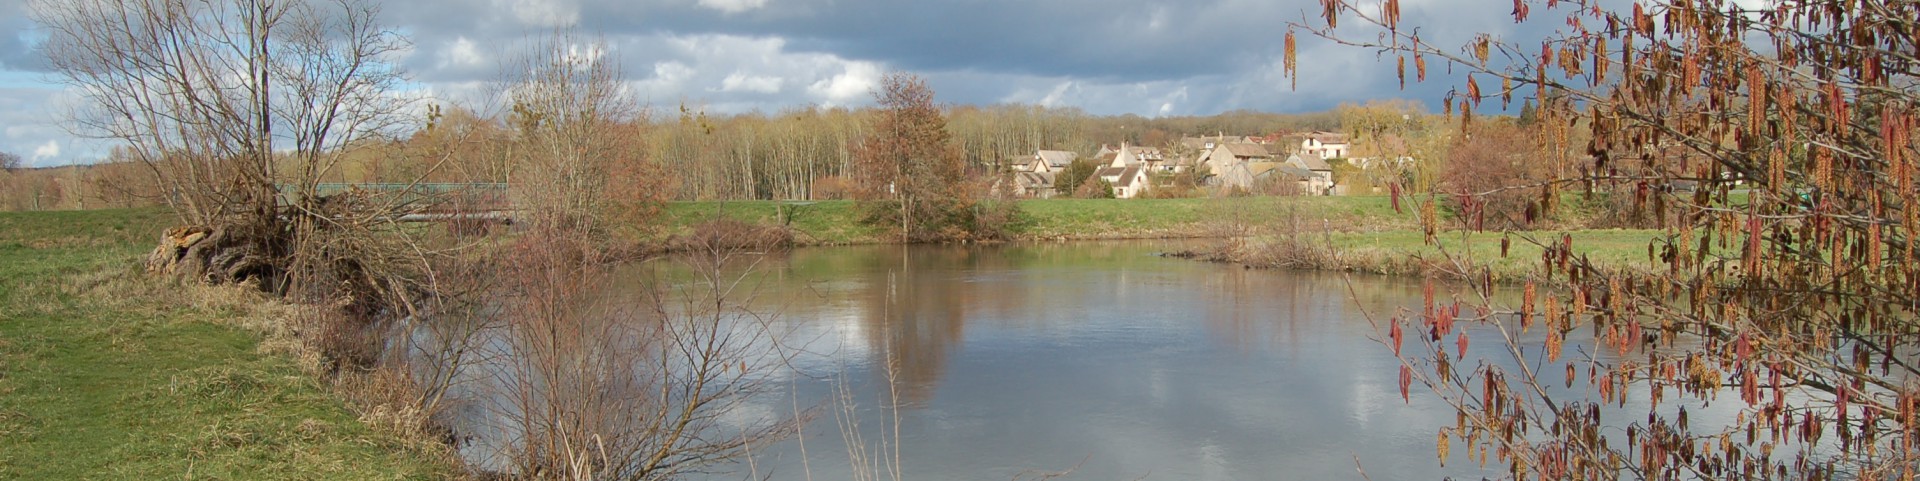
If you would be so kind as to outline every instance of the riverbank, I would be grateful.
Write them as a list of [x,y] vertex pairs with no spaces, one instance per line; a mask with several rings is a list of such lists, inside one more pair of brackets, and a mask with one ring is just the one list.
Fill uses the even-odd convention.
[[[318,360],[286,331],[296,308],[240,289],[175,285],[150,278],[135,267],[161,231],[176,222],[163,208],[107,211],[0,213],[0,479],[143,478],[197,476],[248,479],[408,479],[460,477],[458,465],[441,441],[420,431],[419,417],[382,409],[364,399],[365,385],[345,389],[317,371]],[[1252,265],[1421,275],[1437,267],[1439,251],[1425,244],[1411,212],[1394,212],[1387,197],[1086,200],[1025,200],[1012,231],[1023,241],[1098,239],[1216,237],[1235,248],[1227,260]],[[767,201],[670,203],[663,226],[680,233],[717,218],[790,227],[801,245],[885,244],[884,231],[863,225],[852,202],[787,203]],[[1442,245],[1498,268],[1496,276],[1529,276],[1540,259],[1540,248],[1516,241],[1499,257],[1500,233],[1442,235]],[[1605,262],[1642,260],[1652,231],[1574,231],[1576,249]],[[1275,225],[1293,225],[1294,246],[1318,246],[1318,265],[1284,265]]]
[[1648,260],[1649,245],[1666,234],[1658,229],[1575,229],[1520,232],[1515,233],[1452,231],[1438,233],[1435,244],[1426,243],[1425,234],[1418,230],[1386,230],[1374,232],[1319,232],[1288,235],[1261,234],[1203,250],[1178,253],[1179,257],[1257,267],[1354,272],[1404,276],[1479,279],[1489,275],[1497,282],[1542,281],[1543,244],[1559,243],[1571,238],[1573,254],[1605,267],[1619,269],[1644,269],[1653,267]]
[[440,444],[369,425],[396,419],[379,413],[356,413],[350,403],[311,372],[286,332],[275,332],[273,316],[287,315],[291,308],[239,289],[172,285],[146,276],[135,266],[173,217],[161,208],[101,211],[0,213],[0,479],[438,479],[459,477],[455,463]]
[[[1154,199],[1033,199],[1017,201],[1021,213],[1008,228],[1017,241],[1037,241],[1227,237],[1239,235],[1250,225],[1276,221],[1287,214],[1324,223],[1327,228],[1340,231],[1382,231],[1418,228],[1411,213],[1395,213],[1387,196],[1351,196],[1347,197],[1259,197]],[[853,201],[706,201],[669,203],[662,218],[670,234],[683,234],[699,223],[722,218],[756,224],[789,227],[794,231],[797,245],[849,245],[893,243],[886,230],[863,223]]]

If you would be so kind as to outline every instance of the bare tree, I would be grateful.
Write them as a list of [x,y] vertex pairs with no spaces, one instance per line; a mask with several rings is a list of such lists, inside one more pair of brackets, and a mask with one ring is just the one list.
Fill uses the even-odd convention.
[[0,151],[0,171],[10,173],[20,168],[22,164],[22,160],[19,155],[8,152]]
[[49,35],[42,46],[54,71],[86,100],[73,114],[73,129],[80,135],[124,142],[132,156],[168,189],[166,199],[188,223],[210,227],[230,250],[244,252],[229,259],[252,259],[227,270],[272,276],[293,261],[305,238],[319,229],[314,223],[322,201],[314,186],[351,144],[395,127],[404,102],[393,93],[402,76],[389,61],[408,44],[402,37],[379,24],[377,3],[358,0],[81,0],[33,2],[30,13]]
[[[136,156],[177,191],[176,206],[192,222],[215,225],[239,216],[254,216],[254,221],[273,226],[274,207],[284,186],[311,197],[311,183],[325,170],[340,147],[394,125],[394,115],[402,105],[392,93],[401,76],[387,61],[408,44],[399,36],[377,23],[377,4],[355,0],[239,0],[204,2],[183,0],[81,1],[35,1],[31,13],[49,34],[44,50],[55,71],[89,102],[75,113],[79,134],[127,142]],[[285,151],[293,168],[277,168],[276,148]]]
[[689,278],[643,280],[636,291],[613,288],[614,261],[572,235],[530,235],[519,238],[497,276],[498,319],[476,359],[488,359],[462,368],[484,373],[475,400],[484,414],[475,429],[482,437],[479,448],[502,462],[497,468],[518,479],[668,479],[713,469],[714,464],[745,455],[749,446],[766,443],[794,431],[800,417],[740,417],[740,409],[776,388],[774,371],[787,368],[789,352],[779,341],[785,336],[769,314],[752,311],[752,269],[741,266],[753,258],[727,238],[712,236],[676,259]]
[[512,110],[507,114],[514,137],[509,154],[520,168],[512,182],[519,200],[530,210],[535,222],[585,231],[595,230],[607,211],[609,174],[645,171],[632,167],[646,163],[643,152],[636,143],[640,136],[630,131],[644,116],[644,111],[624,82],[624,73],[605,43],[563,30],[530,45],[517,61],[510,63],[498,88],[506,106]]

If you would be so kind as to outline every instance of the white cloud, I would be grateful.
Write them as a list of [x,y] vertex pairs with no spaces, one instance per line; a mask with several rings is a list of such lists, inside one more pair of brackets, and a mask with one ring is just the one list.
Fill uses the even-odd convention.
[[699,0],[699,5],[717,10],[729,14],[734,14],[761,8],[766,5],[767,0]]
[[35,148],[32,155],[32,160],[36,161],[36,163],[60,157],[61,149],[60,143],[56,140],[50,140],[45,143]]
[[1076,97],[1080,90],[1076,82],[1072,81],[1064,81],[1059,84],[1045,96],[1037,102],[1040,106],[1053,107],[1060,106],[1067,101],[1069,95],[1075,95]]
[[726,77],[722,82],[722,87],[717,91],[724,92],[751,92],[767,94],[772,94],[780,91],[785,80],[779,77],[761,76],[752,76],[739,72],[734,72]]
[[678,91],[688,80],[698,72],[691,67],[678,61],[655,62],[651,77],[641,82],[650,90],[670,89]]
[[576,25],[580,18],[580,7],[571,0],[495,0],[494,4],[496,8],[503,7],[510,12],[515,20],[524,25],[537,27],[552,28]]
[[464,36],[459,36],[442,52],[439,66],[443,68],[460,68],[464,69],[481,68],[489,65],[489,59],[487,55],[482,53],[475,42]]
[[1176,112],[1177,106],[1186,101],[1188,97],[1188,87],[1182,86],[1173,92],[1163,97],[1164,99],[1156,110],[1156,115],[1161,116],[1166,116],[1171,115]]
[[872,92],[878,84],[882,73],[880,66],[874,62],[854,61],[845,63],[843,72],[828,79],[819,80],[808,88],[812,94],[825,100],[828,105],[847,105],[855,103]]

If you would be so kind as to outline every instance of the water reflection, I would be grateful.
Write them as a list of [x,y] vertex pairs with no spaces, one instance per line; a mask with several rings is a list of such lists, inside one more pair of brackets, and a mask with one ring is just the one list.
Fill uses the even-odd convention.
[[[882,246],[799,250],[758,262],[757,306],[781,312],[780,323],[806,345],[787,393],[756,408],[770,413],[829,403],[837,383],[846,383],[858,395],[861,436],[870,442],[890,433],[882,400],[896,388],[904,403],[900,422],[902,464],[908,479],[1010,479],[1027,469],[1061,469],[1081,464],[1072,479],[1355,479],[1354,458],[1359,456],[1375,479],[1477,477],[1484,473],[1465,469],[1435,470],[1432,431],[1453,414],[1432,399],[1399,400],[1392,357],[1366,337],[1372,332],[1359,307],[1383,311],[1418,304],[1419,284],[1399,279],[1365,278],[1350,285],[1340,276],[1257,270],[1155,257],[1155,252],[1186,247],[1161,241],[1004,246]],[[832,418],[807,427],[804,442],[796,439],[757,453],[751,471],[781,479],[851,477],[847,451]],[[887,385],[887,359],[895,360],[895,384]]]
[[[1400,399],[1395,358],[1373,340],[1370,322],[1422,303],[1420,280],[1263,270],[1156,257],[1156,253],[1192,247],[1190,243],[1144,241],[1000,246],[878,246],[807,249],[734,259],[728,300],[751,308],[742,327],[781,335],[754,348],[779,361],[780,369],[752,369],[755,385],[777,388],[732,405],[714,432],[735,431],[836,403],[835,392],[851,393],[854,428],[824,416],[802,429],[801,436],[754,452],[751,462],[730,466],[712,479],[855,479],[843,434],[850,428],[868,448],[895,435],[892,411],[881,408],[897,392],[900,460],[905,479],[1012,479],[1027,471],[1078,468],[1070,479],[1358,479],[1356,459],[1373,479],[1499,478],[1501,473],[1482,472],[1457,448],[1443,470],[1433,458],[1435,434],[1456,412],[1429,394]],[[461,452],[479,466],[500,467],[498,457],[516,431],[496,427],[499,372],[517,363],[512,345],[483,334],[483,354],[450,389],[459,431],[473,440]],[[601,285],[593,300],[617,311],[624,299],[657,288],[697,287],[682,262],[638,264]],[[1644,396],[1606,411],[1610,424],[1646,418]],[[1506,355],[1490,333],[1479,333],[1468,357],[1501,359]],[[1737,403],[1720,403],[1708,409],[1688,404],[1697,423],[1729,418]],[[1593,352],[1583,329],[1568,338],[1569,353]],[[1549,390],[1562,401],[1589,396],[1578,386]],[[1521,343],[1538,345],[1539,328]]]

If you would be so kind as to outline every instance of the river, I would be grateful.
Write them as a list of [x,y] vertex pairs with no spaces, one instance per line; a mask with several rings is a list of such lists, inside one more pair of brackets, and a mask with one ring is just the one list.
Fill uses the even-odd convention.
[[[1455,414],[1428,395],[1405,403],[1397,390],[1397,364],[1385,347],[1373,341],[1363,308],[1377,315],[1420,304],[1420,284],[1408,279],[1267,270],[1158,257],[1159,252],[1192,247],[1192,242],[1135,241],[994,246],[884,246],[800,249],[759,264],[759,296],[808,348],[794,361],[793,394],[758,408],[786,414],[795,406],[845,404],[833,396],[842,382],[858,407],[862,444],[877,452],[893,435],[889,392],[898,392],[899,464],[904,480],[1010,479],[1072,469],[1071,480],[1360,479],[1355,460],[1375,479],[1437,478],[1443,475],[1479,477],[1477,471],[1443,471],[1435,458],[1435,432]],[[855,479],[840,420],[824,414],[807,426],[803,437],[765,449],[734,469],[797,479]],[[897,361],[891,386],[886,371],[889,352]],[[714,479],[739,478],[738,471]]]
[[[1070,480],[1363,479],[1356,465],[1372,479],[1476,479],[1505,473],[1482,472],[1457,446],[1444,469],[1436,458],[1435,435],[1456,413],[1417,385],[1410,402],[1399,395],[1397,362],[1374,336],[1369,320],[1421,305],[1421,281],[1404,278],[1256,269],[1162,257],[1158,253],[1195,247],[1195,241],[1127,241],[969,246],[884,246],[804,248],[734,263],[741,282],[731,294],[782,335],[783,366],[764,373],[774,388],[732,408],[725,418],[742,425],[811,411],[815,416],[796,436],[756,449],[748,460],[721,466],[711,479],[892,479],[883,465],[897,460],[901,480],[1023,480],[1071,469]],[[652,263],[615,278],[608,291],[632,291],[673,263]],[[463,451],[480,466],[492,466],[483,429]],[[1498,358],[1500,346],[1486,336],[1467,356]],[[854,450],[870,454],[866,467],[851,459]]]

